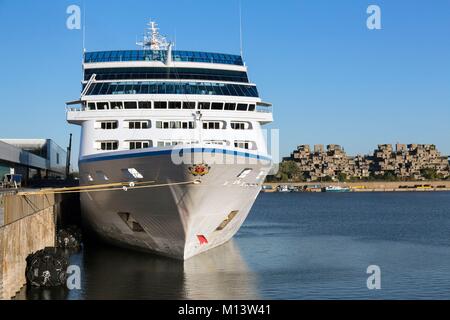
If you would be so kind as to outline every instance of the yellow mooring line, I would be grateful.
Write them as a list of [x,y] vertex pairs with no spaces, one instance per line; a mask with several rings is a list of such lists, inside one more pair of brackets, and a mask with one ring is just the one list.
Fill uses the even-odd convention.
[[169,186],[177,185],[198,184],[202,182],[199,180],[192,180],[194,181],[177,182],[161,184],[150,184],[155,182],[154,181],[134,182],[125,182],[104,184],[92,185],[88,186],[70,187],[65,188],[43,189],[38,191],[24,192],[20,192],[16,194],[21,196],[36,195],[54,194],[77,193],[93,192],[110,191],[126,191],[136,189],[151,188]]

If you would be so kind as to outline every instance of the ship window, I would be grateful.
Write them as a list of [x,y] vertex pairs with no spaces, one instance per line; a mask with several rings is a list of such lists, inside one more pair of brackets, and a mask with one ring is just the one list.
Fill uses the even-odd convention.
[[97,110],[104,110],[109,108],[108,103],[106,102],[97,102]]
[[181,104],[182,106],[181,102],[175,102],[171,101],[170,103],[169,101],[169,109],[181,109]]
[[223,105],[225,104],[221,103],[212,103],[211,110],[223,110]]
[[195,109],[195,102],[183,102],[183,109]]
[[234,103],[225,103],[225,107],[224,110],[235,110],[236,108],[236,104]]
[[133,101],[134,102],[124,102],[124,105],[125,109],[137,109],[137,103]]
[[117,129],[118,127],[118,122],[116,121],[102,121],[98,123],[100,128],[106,130]]
[[255,104],[250,104],[248,108],[248,111],[255,111]]
[[194,122],[192,121],[157,121],[156,124],[156,128],[161,129],[193,129],[194,127]]
[[198,109],[209,110],[210,108],[210,103],[208,102],[199,102],[198,105]]
[[96,108],[95,103],[88,103],[88,110],[95,110]]
[[238,103],[237,108],[236,110],[241,111],[247,111],[247,104],[239,104]]
[[165,101],[155,101],[154,104],[154,108],[157,109],[167,109],[167,102]]
[[131,129],[147,129],[151,126],[149,126],[149,121],[129,121],[128,124],[128,128]]
[[151,145],[150,141],[130,141],[129,144],[129,148],[130,150],[139,149],[149,148]]
[[181,140],[178,140],[174,141],[158,141],[157,144],[158,147],[163,147],[180,145],[193,144],[195,144],[199,142],[197,141],[191,140],[187,140],[179,141]]
[[164,94],[205,95],[220,95],[235,96],[258,97],[258,92],[255,86],[249,85],[226,84],[222,83],[200,82],[157,82],[149,81],[141,82],[133,81],[135,82],[120,83],[122,82],[112,83],[94,83],[88,90],[87,95],[102,95],[135,94]]
[[234,144],[235,147],[238,148],[246,149],[251,150],[256,150],[254,142],[248,141],[235,141]]
[[111,109],[123,109],[123,103],[121,102],[111,102]]
[[100,143],[100,149],[103,150],[117,150],[118,148],[118,141],[103,141],[101,142]]
[[139,104],[139,109],[151,109],[151,101],[140,101]]
[[229,142],[225,140],[207,140],[203,142],[208,145],[210,144],[217,145],[229,145]]
[[250,129],[249,125],[247,124],[249,123],[243,122],[231,122],[231,128],[235,130],[241,130]]
[[222,129],[223,127],[223,123],[219,121],[204,121],[203,124],[203,129]]

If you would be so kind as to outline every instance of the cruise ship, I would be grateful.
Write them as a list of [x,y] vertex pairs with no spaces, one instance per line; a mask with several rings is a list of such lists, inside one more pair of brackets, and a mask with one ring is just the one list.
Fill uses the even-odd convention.
[[[242,55],[177,50],[159,33],[156,22],[150,21],[139,50],[84,52],[82,91],[79,99],[67,103],[67,122],[81,126],[79,162],[80,185],[87,188],[80,195],[83,223],[105,240],[114,244],[184,260],[229,241],[239,229],[246,218],[272,165],[272,159],[268,152],[263,126],[272,122],[272,106],[260,98],[256,85],[250,81]],[[122,186],[97,190],[96,186]]]

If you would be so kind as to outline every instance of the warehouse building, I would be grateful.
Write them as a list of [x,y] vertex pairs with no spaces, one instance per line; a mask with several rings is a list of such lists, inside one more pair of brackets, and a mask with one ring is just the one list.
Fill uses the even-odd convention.
[[32,180],[48,179],[55,178],[64,178],[66,167],[66,150],[57,145],[52,139],[0,139],[0,180],[3,180],[5,174],[18,174],[22,175],[22,180],[25,185]]

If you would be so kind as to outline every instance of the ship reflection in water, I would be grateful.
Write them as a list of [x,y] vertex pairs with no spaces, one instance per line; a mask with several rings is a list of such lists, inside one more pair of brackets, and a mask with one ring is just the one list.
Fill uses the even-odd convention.
[[100,244],[89,244],[80,252],[71,256],[71,264],[81,266],[81,290],[71,290],[59,288],[45,289],[24,289],[15,299],[231,299],[259,299],[256,293],[254,276],[243,259],[235,242],[232,240],[226,244],[185,261],[180,261]]

